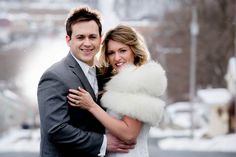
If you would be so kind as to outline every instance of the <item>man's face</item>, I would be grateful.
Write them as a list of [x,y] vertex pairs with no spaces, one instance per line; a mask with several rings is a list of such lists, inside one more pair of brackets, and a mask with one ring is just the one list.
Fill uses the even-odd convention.
[[72,26],[72,32],[71,39],[67,34],[66,39],[67,43],[70,48],[70,50],[74,55],[76,58],[89,65],[93,65],[95,55],[99,50],[101,42],[101,37],[99,34],[99,30],[98,26],[95,21],[83,21],[85,22],[80,22],[73,25]]

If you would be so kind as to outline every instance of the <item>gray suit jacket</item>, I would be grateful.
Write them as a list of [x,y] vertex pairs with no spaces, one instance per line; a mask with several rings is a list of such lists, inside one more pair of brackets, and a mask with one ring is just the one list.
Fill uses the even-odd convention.
[[76,89],[80,86],[89,92],[92,96],[94,100],[96,99],[93,90],[81,68],[69,52],[66,58],[55,64],[50,67],[42,76],[39,83],[37,97],[38,95],[38,101],[41,125],[41,134],[40,157],[93,157],[98,155],[103,139],[104,127],[94,118],[92,114],[85,110],[78,108],[70,106],[66,97],[68,93],[68,89],[72,88]]

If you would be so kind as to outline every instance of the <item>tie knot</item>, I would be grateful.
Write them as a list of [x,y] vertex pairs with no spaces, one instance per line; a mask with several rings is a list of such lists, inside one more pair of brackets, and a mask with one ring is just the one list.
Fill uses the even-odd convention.
[[97,97],[98,89],[97,81],[96,74],[96,68],[94,67],[90,67],[88,71],[89,76],[90,75],[88,79],[90,83],[92,88],[93,88],[95,94]]
[[89,67],[89,72],[90,72],[94,73],[95,71],[95,67]]
[[95,67],[90,67],[88,72],[93,76],[96,76],[96,72],[95,69],[96,71]]

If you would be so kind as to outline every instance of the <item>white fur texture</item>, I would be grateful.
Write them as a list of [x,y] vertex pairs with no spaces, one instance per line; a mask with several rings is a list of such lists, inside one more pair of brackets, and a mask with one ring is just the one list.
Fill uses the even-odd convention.
[[161,66],[157,63],[152,61],[139,67],[131,66],[126,66],[116,75],[108,82],[105,88],[107,91],[102,97],[101,101],[104,107],[111,109],[111,110],[123,115],[127,115],[134,118],[152,125],[156,125],[160,122],[163,112],[165,104],[166,103],[159,98],[165,91],[167,86],[167,80],[165,72]]

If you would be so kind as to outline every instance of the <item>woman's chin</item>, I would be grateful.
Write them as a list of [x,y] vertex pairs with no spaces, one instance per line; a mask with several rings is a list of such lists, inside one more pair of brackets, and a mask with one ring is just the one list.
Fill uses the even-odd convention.
[[120,72],[120,70],[121,70],[123,66],[119,66],[121,67],[117,67],[115,70],[118,72]]
[[119,71],[123,69],[121,68],[123,68],[128,64],[124,64],[118,67],[115,67],[115,71],[117,72],[121,72]]

